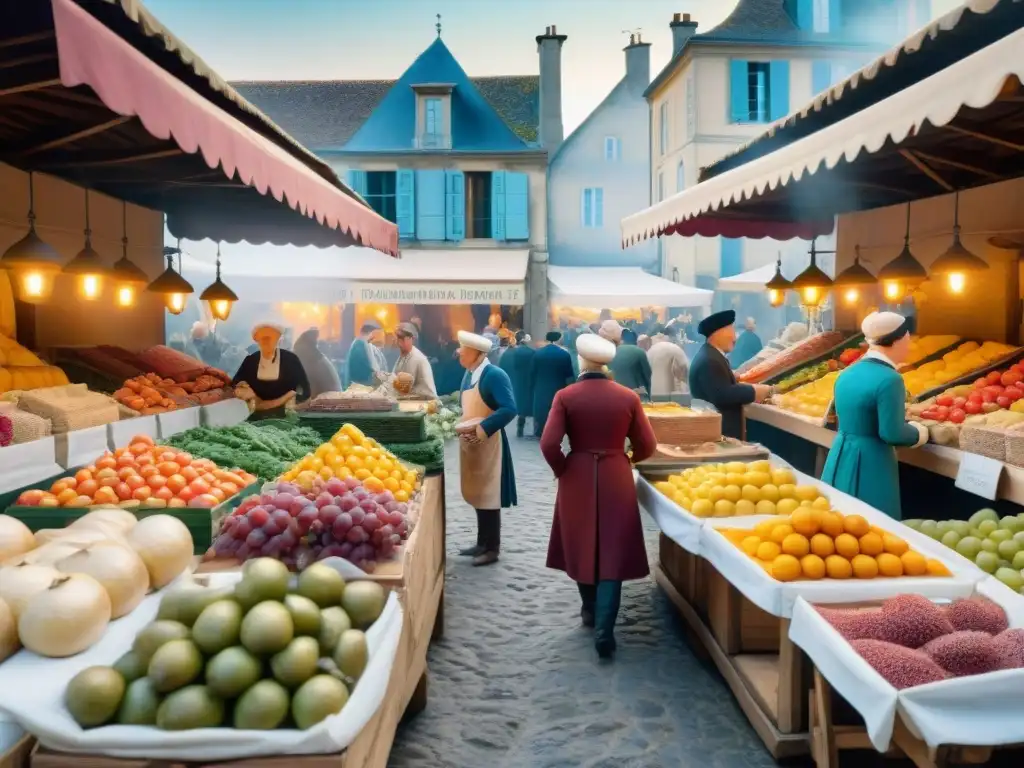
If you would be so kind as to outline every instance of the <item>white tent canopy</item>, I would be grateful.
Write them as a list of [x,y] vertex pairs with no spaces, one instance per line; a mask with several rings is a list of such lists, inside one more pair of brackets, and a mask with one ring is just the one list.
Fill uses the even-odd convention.
[[551,302],[558,304],[599,309],[611,309],[645,307],[706,307],[712,304],[713,291],[686,286],[650,274],[636,267],[593,268],[549,266],[548,275]]
[[759,293],[765,291],[765,285],[775,274],[776,265],[772,263],[746,272],[719,279],[717,283],[717,290],[748,293]]
[[[405,250],[397,260],[371,249],[359,247],[324,249],[244,245],[222,247],[221,273],[224,280],[243,300],[272,303],[305,301],[322,303],[491,304],[522,305],[525,300],[525,280],[529,254],[526,249],[458,250]],[[201,243],[188,243],[182,258],[182,273],[199,290],[215,273],[215,246],[205,241]]]
[[942,127],[950,123],[964,107],[984,108],[996,101],[1009,75],[1024,79],[1024,29],[1020,29],[934,74],[877,103],[775,151],[698,184],[622,220],[621,231],[624,246],[665,231],[686,235],[738,237],[810,238],[831,231],[831,222],[826,231],[815,231],[815,222],[808,223],[721,217],[722,210],[759,197],[769,191],[799,183],[802,179],[835,167],[842,161],[853,163],[862,153],[871,155],[890,143],[898,145],[926,125]]

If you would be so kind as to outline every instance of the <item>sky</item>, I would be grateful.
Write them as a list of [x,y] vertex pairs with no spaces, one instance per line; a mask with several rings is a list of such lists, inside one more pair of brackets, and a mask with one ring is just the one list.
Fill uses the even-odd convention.
[[[536,74],[539,68],[535,37],[552,24],[569,37],[563,48],[563,115],[566,135],[582,122],[624,75],[624,48],[630,31],[640,30],[643,39],[652,43],[651,58],[652,77],[669,61],[671,45],[670,21],[674,12],[689,13],[698,23],[698,32],[708,30],[726,18],[737,0],[147,0],[146,5],[163,23],[228,80],[397,79],[436,36],[436,14],[441,14],[442,38],[470,76]],[[957,6],[958,0],[932,0],[935,15]]]

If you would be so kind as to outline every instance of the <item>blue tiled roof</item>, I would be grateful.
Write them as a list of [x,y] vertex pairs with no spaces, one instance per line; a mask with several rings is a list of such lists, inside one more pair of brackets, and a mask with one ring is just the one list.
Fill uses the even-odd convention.
[[344,147],[346,151],[364,152],[383,151],[407,151],[414,148],[417,125],[416,112],[416,95],[412,86],[439,83],[452,84],[451,111],[452,151],[516,151],[529,149],[528,145],[514,133],[479,91],[439,37],[421,54],[390,89],[367,120]]

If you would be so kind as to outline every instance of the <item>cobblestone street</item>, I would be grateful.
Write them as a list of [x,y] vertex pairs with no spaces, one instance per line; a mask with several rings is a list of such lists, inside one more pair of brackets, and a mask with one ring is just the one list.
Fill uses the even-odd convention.
[[[520,506],[505,513],[501,563],[477,569],[454,553],[475,538],[475,516],[459,495],[457,446],[448,445],[448,562],[445,636],[431,649],[429,702],[426,710],[400,730],[389,764],[395,768],[586,768],[768,768],[774,765],[714,669],[695,658],[668,601],[651,579],[626,584],[617,632],[619,649],[614,663],[599,662],[593,649],[591,632],[580,627],[578,593],[569,578],[544,567],[555,485],[536,443],[512,439]],[[656,556],[656,529],[645,517],[652,563]]]

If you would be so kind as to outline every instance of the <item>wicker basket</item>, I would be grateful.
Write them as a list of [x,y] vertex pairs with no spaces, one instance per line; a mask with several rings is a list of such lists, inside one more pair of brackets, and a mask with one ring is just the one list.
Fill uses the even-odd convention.
[[697,411],[679,407],[670,407],[646,406],[645,410],[654,432],[658,443],[672,445],[689,445],[718,442],[722,435],[720,413],[709,411]]
[[981,426],[965,425],[961,428],[959,446],[964,451],[984,456],[1001,461],[1006,461],[1006,453],[1007,445],[1006,436],[1008,431],[1004,428],[996,428]]
[[109,397],[90,391],[83,385],[78,384],[32,390],[24,393],[19,402],[19,408],[49,420],[54,434],[60,434],[75,430],[104,425],[118,421],[120,417],[119,407],[115,401]]

